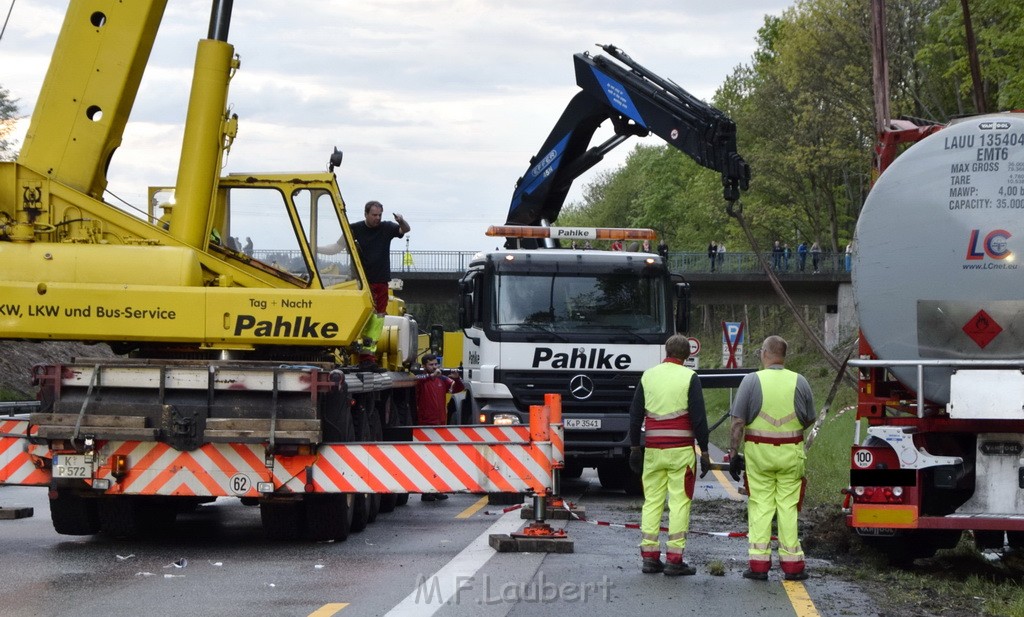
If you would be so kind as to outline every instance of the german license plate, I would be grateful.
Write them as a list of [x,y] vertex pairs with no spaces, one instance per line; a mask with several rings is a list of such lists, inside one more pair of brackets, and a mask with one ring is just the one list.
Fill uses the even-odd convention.
[[92,473],[91,464],[86,462],[86,455],[70,455],[58,454],[54,456],[53,469],[53,476],[59,478],[86,478],[91,477]]
[[564,428],[569,429],[597,430],[601,428],[602,424],[601,419],[583,419],[573,418],[573,419],[564,419]]

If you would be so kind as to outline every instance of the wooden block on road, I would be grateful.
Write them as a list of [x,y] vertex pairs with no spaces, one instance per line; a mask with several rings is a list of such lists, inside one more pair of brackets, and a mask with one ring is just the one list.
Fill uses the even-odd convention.
[[[545,508],[545,520],[569,520],[573,518],[571,514],[563,508],[553,508],[549,506]],[[521,511],[521,519],[534,519],[534,511],[532,506],[524,506]],[[581,518],[585,518],[586,514],[585,508],[576,507],[571,511]]]
[[564,538],[515,538],[507,534],[491,534],[489,538],[489,545],[498,552],[526,552],[549,553],[574,553],[574,542]]
[[33,507],[0,507],[0,520],[11,520],[29,517],[33,516],[34,512]]

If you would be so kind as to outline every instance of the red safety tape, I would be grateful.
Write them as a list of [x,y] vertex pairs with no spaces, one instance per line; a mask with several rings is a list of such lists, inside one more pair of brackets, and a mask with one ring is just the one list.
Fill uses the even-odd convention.
[[[563,502],[562,506],[574,519],[591,525],[627,529],[640,529],[640,523],[617,523],[595,520],[591,520],[573,511],[569,502]],[[740,538],[747,537],[747,532],[707,532],[695,530],[690,530],[686,533],[692,534],[716,537]],[[525,505],[519,504],[501,510],[501,514],[503,514],[520,509]],[[667,533],[669,531],[667,527],[660,527],[660,531]],[[488,511],[484,514],[494,514]],[[775,539],[774,535],[771,539]]]

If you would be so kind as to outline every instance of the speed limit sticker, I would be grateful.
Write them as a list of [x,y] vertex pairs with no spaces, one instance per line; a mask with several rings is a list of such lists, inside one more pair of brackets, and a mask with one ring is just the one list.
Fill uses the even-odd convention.
[[855,451],[853,455],[853,462],[855,466],[862,469],[871,467],[873,462],[873,456],[870,450],[863,449]]
[[229,479],[230,489],[234,494],[242,495],[248,492],[251,485],[250,479],[244,473],[236,473]]

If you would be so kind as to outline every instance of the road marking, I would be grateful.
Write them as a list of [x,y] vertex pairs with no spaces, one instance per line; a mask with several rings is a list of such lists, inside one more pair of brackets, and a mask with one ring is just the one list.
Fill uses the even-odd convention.
[[731,500],[738,501],[743,500],[743,497],[732,484],[725,474],[725,473],[717,469],[712,470],[712,471],[718,481],[723,487]]
[[348,603],[330,603],[323,606],[312,613],[307,617],[331,617],[339,612],[343,609],[348,606]]
[[484,496],[472,505],[468,507],[459,514],[454,517],[457,519],[465,519],[470,517],[488,504],[488,497]]
[[519,511],[515,510],[504,514],[493,524],[444,566],[431,576],[419,575],[415,583],[417,588],[386,614],[386,617],[400,617],[405,616],[430,617],[448,601],[459,593],[460,586],[471,583],[476,572],[496,553],[489,545],[489,536],[493,534],[507,534],[518,530],[523,524]]
[[806,589],[802,583],[797,581],[783,581],[782,583],[797,617],[821,617],[814,604],[807,593]]

